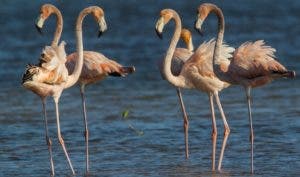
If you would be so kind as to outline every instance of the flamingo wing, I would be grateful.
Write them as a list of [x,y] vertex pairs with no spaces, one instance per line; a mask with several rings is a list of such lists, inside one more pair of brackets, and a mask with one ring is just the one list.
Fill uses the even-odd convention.
[[[191,52],[184,48],[176,48],[174,53],[173,56],[171,64],[171,71],[173,75],[178,76],[180,73],[185,62],[186,61],[193,55],[193,52]],[[163,59],[159,61],[158,65],[162,78],[165,79],[165,77],[162,71],[163,71],[163,64],[164,60]]]
[[230,71],[232,75],[237,75],[244,78],[249,79],[253,79],[258,77],[267,76],[268,76],[275,73],[284,73],[287,71],[286,68],[274,59],[276,50],[273,48],[269,46],[265,45],[264,41],[263,40],[259,40],[255,42],[246,42],[241,45],[234,53],[233,59],[231,64],[230,65]]
[[[81,74],[79,80],[79,82],[88,83],[93,83],[104,78],[109,75],[114,76],[124,76],[130,73],[134,72],[134,67],[124,67],[118,63],[114,61],[109,59],[102,54],[97,52],[89,51],[84,51],[84,62]],[[77,53],[73,53],[67,56],[67,61],[66,65],[70,74],[71,73],[73,72],[77,56]]]
[[[213,57],[215,44],[215,40],[213,38],[212,40],[202,43],[195,52],[186,62],[181,73],[183,76],[184,74],[186,78],[189,78],[189,82],[192,82],[197,88],[201,88],[201,90],[206,91],[216,90],[214,89],[220,90],[224,88],[229,86],[229,84],[218,79],[213,70]],[[221,60],[225,62],[229,62],[228,58],[232,57],[232,53],[235,49],[223,43],[220,49],[220,56]]]
[[51,71],[50,71],[39,66],[28,64],[26,67],[25,72],[23,75],[22,79],[22,83],[29,82],[27,81],[32,81],[40,83],[49,84],[51,85],[56,84],[60,84],[65,81],[62,76],[60,76],[58,77],[56,72],[55,70]]
[[173,56],[171,66],[171,72],[176,76],[178,76],[180,73],[184,64],[193,54],[193,52],[191,52],[184,48],[176,48],[176,49]]
[[[213,57],[214,53],[215,41],[216,40],[212,39],[211,40],[207,42],[203,42],[197,49],[195,52],[186,63],[188,67],[189,66],[196,67],[199,74],[203,76],[210,77],[216,77],[213,70]],[[232,57],[232,53],[235,49],[223,43],[220,49],[220,54],[219,56],[222,63],[226,63],[230,62],[228,59]]]

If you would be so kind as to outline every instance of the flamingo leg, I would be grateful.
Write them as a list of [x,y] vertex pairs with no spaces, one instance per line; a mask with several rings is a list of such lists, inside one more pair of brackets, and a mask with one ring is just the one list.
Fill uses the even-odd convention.
[[70,167],[73,175],[75,175],[75,171],[74,170],[70,159],[66,148],[65,145],[63,138],[61,134],[60,125],[59,114],[58,101],[59,97],[54,97],[55,107],[56,111],[57,127],[58,138],[61,145],[63,149],[64,153],[66,157]]
[[180,89],[180,88],[175,89],[177,90],[177,94],[179,98],[180,103],[183,115],[184,125],[183,123],[185,138],[185,156],[187,160],[189,157],[189,151],[188,136],[189,123],[187,115],[184,104],[182,96]]
[[216,123],[214,110],[213,95],[211,92],[209,95],[210,106],[211,110],[212,122],[212,136],[211,134],[212,140],[212,171],[215,171],[215,158],[216,148],[217,132],[217,127]]
[[247,87],[246,90],[246,94],[248,106],[249,123],[250,125],[250,134],[251,150],[251,172],[253,175],[254,171],[254,161],[253,163],[254,159],[254,133],[252,121],[251,106],[251,87]]
[[84,118],[85,131],[84,133],[86,145],[86,174],[88,174],[89,170],[89,143],[88,145],[89,141],[89,134],[88,129],[87,116],[86,112],[85,97],[84,92],[85,94],[85,86],[83,83],[80,88],[80,90],[82,101],[83,116]]
[[224,136],[223,140],[222,147],[219,160],[218,167],[219,172],[221,169],[222,162],[224,154],[225,147],[227,142],[228,137],[230,133],[230,129],[225,116],[221,103],[219,97],[218,92],[215,92],[214,94],[219,110],[220,111],[224,126]]
[[42,98],[43,111],[45,123],[45,131],[46,141],[48,148],[50,161],[51,171],[51,176],[54,176],[55,172],[54,174],[54,166],[52,152],[52,142],[49,136],[48,129],[48,125],[47,116],[45,98]]

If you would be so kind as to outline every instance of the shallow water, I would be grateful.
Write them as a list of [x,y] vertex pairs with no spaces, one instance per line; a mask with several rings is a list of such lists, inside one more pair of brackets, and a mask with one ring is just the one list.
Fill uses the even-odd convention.
[[[166,26],[164,40],[158,40],[154,30],[154,25],[160,10],[164,8],[172,8],[178,11],[182,16],[184,26],[192,28],[196,15],[195,10],[202,1],[156,1],[136,0],[120,1],[103,0],[99,1],[57,1],[53,2],[64,14],[64,32],[62,37],[67,43],[67,53],[75,50],[74,26],[75,18],[81,9],[90,5],[98,5],[104,8],[109,30],[100,39],[96,39],[97,29],[92,18],[88,17],[84,24],[84,49],[99,51],[125,65],[135,65],[136,73],[126,78],[109,78],[101,83],[89,86],[86,90],[90,137],[90,148],[91,176],[249,176],[250,164],[248,117],[246,103],[243,89],[239,87],[232,87],[223,91],[220,95],[231,131],[224,157],[222,173],[210,173],[211,139],[211,122],[207,94],[184,89],[183,94],[190,120],[190,159],[185,161],[182,120],[175,89],[160,77],[156,64],[166,50],[174,27],[173,23]],[[43,46],[50,43],[56,18],[52,17],[45,23],[44,36],[39,36],[33,25],[41,4],[49,1],[14,1],[2,0],[0,8],[1,39],[0,48],[0,100],[1,111],[0,118],[0,176],[48,176],[49,172],[48,154],[44,136],[44,124],[41,112],[41,103],[38,97],[21,87],[20,81],[26,64],[36,62]],[[280,79],[264,87],[253,90],[253,113],[255,136],[255,176],[298,176],[300,172],[300,109],[299,79],[292,80]],[[288,68],[299,71],[300,42],[300,2],[291,0],[283,1],[262,1],[258,0],[244,1],[212,1],[222,8],[225,16],[226,24],[225,41],[235,47],[248,40],[264,39],[267,43],[277,49],[278,60]],[[79,91],[78,86],[65,91],[61,97],[60,106],[62,132],[75,169],[78,176],[83,176],[84,168],[84,147],[83,124]],[[56,128],[53,102],[50,98],[47,103],[51,137],[53,141],[54,164],[57,176],[67,176],[71,174],[64,156],[56,137]],[[195,47],[204,41],[216,36],[216,17],[210,16],[204,25],[205,37],[201,37],[193,30]],[[219,153],[223,131],[222,121],[217,111],[218,133],[217,158]],[[122,118],[122,111],[130,110],[127,119]]]

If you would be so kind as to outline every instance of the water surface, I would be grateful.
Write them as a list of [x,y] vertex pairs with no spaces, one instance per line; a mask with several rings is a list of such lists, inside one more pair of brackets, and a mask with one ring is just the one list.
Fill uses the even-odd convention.
[[[182,120],[175,89],[161,78],[156,64],[165,53],[174,27],[174,22],[165,27],[164,40],[158,40],[153,27],[162,8],[174,8],[181,16],[185,27],[192,29],[196,14],[196,9],[203,1],[179,1],[165,0],[157,1],[135,0],[102,0],[100,1],[52,1],[64,14],[64,30],[62,38],[67,42],[67,53],[73,52],[75,48],[74,28],[75,18],[81,9],[90,5],[100,5],[105,11],[109,30],[100,39],[96,39],[97,27],[92,18],[88,17],[84,23],[84,49],[98,51],[125,65],[135,65],[136,73],[126,78],[110,78],[100,83],[88,86],[86,90],[90,137],[90,159],[92,176],[245,176],[249,176],[250,162],[248,118],[244,90],[237,86],[224,90],[220,95],[231,131],[223,162],[223,172],[214,174],[210,171],[211,139],[211,122],[207,95],[198,91],[184,90],[183,93],[190,121],[190,159],[185,161]],[[36,62],[43,47],[51,42],[56,18],[52,17],[45,23],[44,36],[39,36],[34,27],[34,21],[38,14],[40,5],[50,1],[14,1],[2,0],[0,8],[1,39],[0,48],[0,105],[1,109],[0,120],[0,176],[48,176],[49,172],[48,154],[44,136],[44,125],[41,109],[41,101],[37,96],[21,87],[21,78],[26,64]],[[298,176],[300,172],[300,118],[300,104],[299,79],[291,80],[281,79],[253,91],[253,113],[255,136],[255,176]],[[224,1],[211,1],[223,9],[226,22],[225,41],[236,48],[245,41],[263,39],[277,50],[276,56],[281,63],[299,73],[300,42],[300,2],[291,0],[281,1],[264,1],[258,0],[240,1],[228,0]],[[79,90],[78,86],[65,91],[61,97],[60,106],[62,133],[78,176],[83,176],[84,168],[84,150],[83,123]],[[67,176],[71,174],[62,151],[57,140],[53,100],[47,100],[50,134],[53,141],[54,162],[57,176]],[[201,37],[193,30],[195,47],[205,40],[216,36],[216,19],[212,14],[204,24],[205,36]],[[223,128],[220,116],[217,111],[218,133],[218,157],[223,135]],[[130,110],[127,119],[121,117],[123,110]]]

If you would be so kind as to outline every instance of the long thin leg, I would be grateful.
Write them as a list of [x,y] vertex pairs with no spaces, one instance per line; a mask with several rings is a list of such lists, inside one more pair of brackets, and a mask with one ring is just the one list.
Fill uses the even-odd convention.
[[45,123],[45,131],[46,141],[48,148],[50,160],[51,172],[51,176],[54,176],[55,173],[53,160],[52,153],[52,142],[49,136],[48,129],[48,125],[47,116],[45,98],[42,98],[43,111]]
[[64,141],[61,134],[60,125],[59,115],[58,100],[59,98],[58,97],[54,97],[55,107],[56,111],[57,127],[58,138],[60,143],[62,147],[68,162],[70,167],[73,174],[74,175],[75,175],[75,171],[74,170],[70,159],[67,151],[65,145]]
[[86,145],[86,174],[88,174],[89,170],[89,143],[88,145],[89,141],[89,136],[88,127],[86,111],[85,98],[84,91],[85,93],[85,86],[83,83],[80,88],[80,90],[82,101],[82,105],[84,121],[85,131],[84,133]]
[[220,111],[224,126],[224,135],[220,157],[218,165],[218,169],[220,172],[221,168],[222,162],[225,148],[229,134],[230,134],[230,129],[227,122],[222,106],[218,95],[218,92],[215,92],[214,94],[218,107]]
[[183,115],[184,125],[183,123],[185,138],[185,156],[187,160],[189,157],[189,151],[188,136],[189,123],[187,115],[184,104],[182,96],[180,89],[181,88],[176,88],[179,99]]
[[254,171],[254,161],[253,163],[254,159],[253,160],[254,156],[254,133],[252,121],[251,106],[251,87],[247,87],[246,90],[246,94],[248,106],[249,123],[250,125],[250,134],[251,150],[251,172],[253,175]]
[[212,136],[211,134],[212,138],[212,171],[215,171],[215,158],[216,148],[217,132],[217,127],[216,123],[214,110],[213,95],[211,92],[209,95],[210,106],[211,110],[212,122]]

